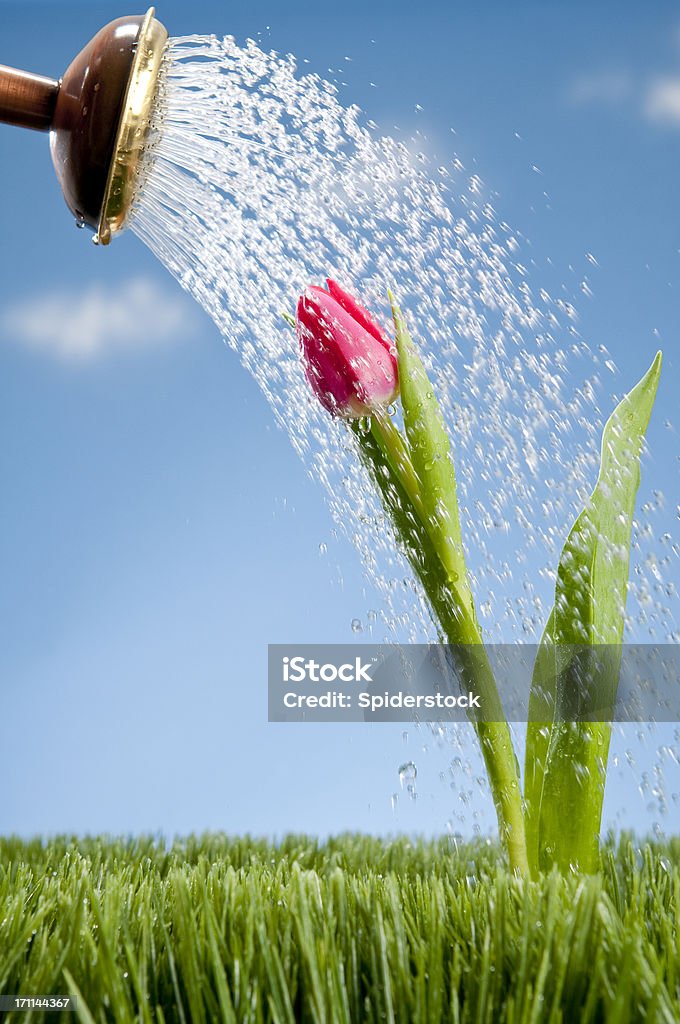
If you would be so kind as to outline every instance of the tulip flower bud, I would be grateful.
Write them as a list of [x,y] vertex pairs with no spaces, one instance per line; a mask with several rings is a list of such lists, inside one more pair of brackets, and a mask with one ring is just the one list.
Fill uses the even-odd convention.
[[327,280],[328,290],[311,285],[298,300],[296,328],[307,379],[323,406],[333,415],[351,418],[362,417],[392,402],[398,394],[398,370],[394,346],[386,334],[375,324],[366,310],[334,282]]

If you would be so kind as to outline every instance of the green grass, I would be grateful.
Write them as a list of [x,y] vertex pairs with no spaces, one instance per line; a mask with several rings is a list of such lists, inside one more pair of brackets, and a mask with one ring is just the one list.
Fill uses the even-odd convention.
[[[448,842],[385,841],[346,835],[323,844],[293,836],[276,846],[256,840],[205,836],[166,847],[151,840],[59,839],[44,843],[0,839],[0,993],[42,994],[68,992],[79,995],[79,1021],[240,1022],[460,1022],[674,1022],[680,1020],[680,839],[636,849],[629,841],[606,848],[601,876],[564,880],[554,874],[534,884],[512,879],[495,847],[482,844],[457,849]],[[74,1020],[73,1015],[8,1014],[7,1021]]]

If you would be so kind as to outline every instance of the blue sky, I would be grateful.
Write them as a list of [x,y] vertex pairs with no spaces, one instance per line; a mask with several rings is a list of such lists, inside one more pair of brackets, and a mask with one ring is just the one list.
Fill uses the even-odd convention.
[[[441,830],[462,807],[440,774],[460,751],[436,749],[426,733],[387,726],[301,727],[266,724],[266,646],[273,642],[350,642],[351,622],[376,604],[353,549],[335,538],[323,498],[272,421],[266,403],[211,324],[132,234],[99,251],[75,227],[62,201],[44,136],[0,126],[3,234],[0,286],[0,695],[3,723],[4,782],[0,795],[2,832],[227,830],[232,832]],[[677,171],[680,161],[680,17],[671,3],[520,4],[400,3],[206,3],[158,5],[158,15],[173,35],[198,32],[230,33],[309,61],[305,67],[338,82],[345,102],[357,103],[389,133],[422,131],[444,159],[456,154],[499,195],[495,208],[529,240],[538,280],[575,291],[586,274],[593,294],[579,300],[580,333],[593,344],[606,344],[627,383],[637,379],[658,346],[665,350],[664,378],[652,427],[645,486],[664,489],[667,509],[654,529],[678,520],[678,434],[663,423],[676,419],[680,237]],[[113,3],[0,3],[0,62],[58,76],[100,25],[126,11]],[[637,788],[644,770],[652,780],[658,736],[619,743],[622,768],[613,772],[608,818],[645,830],[659,819],[655,800]],[[418,801],[391,807],[399,763],[412,757],[418,765]],[[678,768],[667,765],[668,796],[680,789]],[[470,809],[455,827],[468,832],[474,823]],[[637,766],[628,768],[623,751],[634,747]]]

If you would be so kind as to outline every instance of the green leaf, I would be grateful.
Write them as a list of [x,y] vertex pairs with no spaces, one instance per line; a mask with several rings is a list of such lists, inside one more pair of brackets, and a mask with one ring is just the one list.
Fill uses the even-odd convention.
[[[617,691],[629,569],[632,524],[640,478],[640,457],[658,386],[662,353],[658,353],[644,377],[616,408],[604,428],[599,476],[592,496],[572,527],[559,562],[551,628],[544,634],[532,683],[533,721],[529,727],[527,747],[527,817],[530,833],[537,841],[538,861],[543,868],[555,863],[565,872],[571,868],[589,872],[597,869],[599,834],[611,724]],[[554,712],[547,753],[544,715],[552,700]],[[583,721],[590,715],[599,721]],[[583,696],[584,682],[589,691]]]
[[640,481],[640,457],[658,386],[662,359],[660,351],[645,375],[616,408],[605,425],[602,442],[600,471],[595,489],[590,500],[575,523],[565,545],[558,569],[554,615],[554,641],[559,644],[621,644],[623,637],[625,608],[629,569],[631,535],[636,497]]
[[457,487],[448,434],[437,398],[393,296],[389,293],[396,333],[400,387],[405,429],[412,463],[418,481],[426,527],[445,572],[448,586],[454,596],[461,611],[458,636],[450,642],[479,643],[481,638],[475,612],[473,597],[469,583],[462,541],[457,498]]
[[550,615],[537,651],[533,671],[528,710],[528,720],[525,753],[524,788],[525,814],[525,827],[528,859],[532,874],[536,875],[538,867],[539,821],[544,778],[547,764],[551,730],[555,712],[556,680],[554,638],[554,608]]

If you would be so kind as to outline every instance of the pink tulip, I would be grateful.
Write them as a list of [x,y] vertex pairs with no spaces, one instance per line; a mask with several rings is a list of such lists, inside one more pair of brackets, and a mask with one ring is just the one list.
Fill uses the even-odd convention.
[[390,339],[372,319],[366,310],[332,280],[327,280],[328,290],[314,286],[308,287],[297,303],[296,330],[301,349],[306,377],[323,406],[333,415],[354,418],[364,416],[394,400],[398,393],[398,372],[394,346]]

